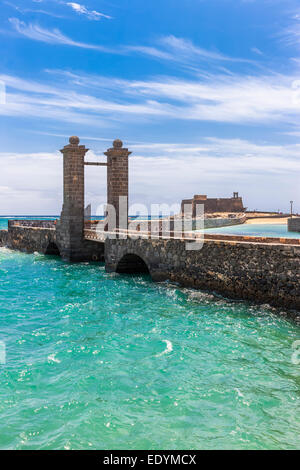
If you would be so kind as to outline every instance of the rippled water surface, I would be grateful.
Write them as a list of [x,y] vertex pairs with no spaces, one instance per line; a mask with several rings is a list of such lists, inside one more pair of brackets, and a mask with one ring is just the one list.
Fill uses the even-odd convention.
[[300,239],[300,233],[296,232],[289,232],[286,224],[275,224],[244,224],[226,227],[205,230],[205,233],[236,235],[255,236],[272,237],[279,238],[277,237],[295,238]]
[[299,326],[270,308],[229,301],[206,294],[166,284],[155,284],[146,276],[132,277],[106,273],[102,264],[65,264],[59,258],[24,254],[0,248],[0,340],[6,344],[6,364],[0,365],[0,449],[132,449],[295,448],[299,447],[300,420],[299,401],[299,366],[292,364],[292,343],[299,338]]

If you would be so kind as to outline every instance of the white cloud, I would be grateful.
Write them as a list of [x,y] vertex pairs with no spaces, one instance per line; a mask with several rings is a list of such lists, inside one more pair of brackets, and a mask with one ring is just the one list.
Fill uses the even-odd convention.
[[[62,18],[64,17],[60,15],[53,11],[48,11],[40,9],[28,8],[24,8],[17,5],[15,5],[7,1],[4,2],[4,3],[17,11],[22,14],[31,13],[36,13],[45,15],[57,18]],[[42,3],[40,2],[35,2],[38,3]]]
[[183,38],[179,38],[172,35],[164,37],[160,40],[161,44],[179,54],[189,56],[193,55],[195,56],[202,57],[206,59],[215,60],[220,61],[218,60],[224,61],[235,60],[222,54],[221,53],[207,50],[194,45],[192,41]]
[[58,120],[89,123],[99,127],[99,119],[105,118],[106,126],[118,120],[122,120],[124,115],[131,116],[132,122],[140,122],[141,117],[159,120],[168,119],[199,121],[208,121],[243,124],[252,123],[289,123],[298,126],[300,115],[299,87],[292,86],[294,77],[275,75],[258,77],[234,75],[229,77],[222,75],[194,80],[172,79],[167,77],[148,81],[134,81],[77,74],[63,71],[52,71],[64,80],[55,80],[55,86],[5,75],[0,75],[0,79],[6,86],[6,103],[0,107],[0,114],[5,115],[46,117]]
[[298,13],[293,15],[291,22],[286,28],[284,28],[280,35],[282,39],[282,41],[291,46],[300,44],[300,14],[298,14]]
[[262,51],[258,48],[257,47],[253,47],[252,46],[251,51],[256,54],[261,56],[264,55]]
[[[58,44],[71,46],[86,49],[95,50],[106,53],[124,55],[135,53],[142,54],[157,59],[175,62],[200,74],[199,65],[200,60],[220,69],[220,65],[215,64],[219,62],[254,64],[256,63],[250,60],[230,57],[220,53],[204,49],[194,45],[191,41],[173,36],[163,37],[157,41],[157,46],[138,45],[120,45],[117,47],[109,47],[76,41],[67,36],[57,29],[50,30],[42,27],[37,24],[30,23],[28,24],[16,18],[9,18],[9,21],[18,33],[30,39],[50,44]],[[223,71],[230,74],[230,72],[223,67]]]
[[88,49],[96,50],[106,52],[110,52],[110,50],[103,46],[84,43],[72,40],[72,39],[62,33],[57,29],[50,30],[43,28],[38,25],[31,24],[31,23],[27,25],[26,23],[16,18],[10,18],[9,20],[12,25],[17,32],[22,35],[30,39],[43,42],[50,44],[58,44],[72,46],[81,48]]
[[[94,93],[105,93],[106,97],[110,91],[128,104],[132,101],[142,104],[148,108],[150,113],[175,119],[224,122],[233,123],[268,123],[281,122],[297,124],[299,120],[300,110],[299,87],[295,87],[295,77],[276,74],[272,75],[248,76],[233,74],[229,77],[221,74],[208,75],[207,77],[192,80],[176,79],[168,77],[163,77],[147,81],[133,81],[77,74],[68,72],[64,75],[75,86],[79,86],[83,89],[94,89]],[[63,75],[64,72],[55,71]]]
[[207,62],[233,62],[253,64],[255,62],[247,59],[236,58],[225,55],[220,52],[205,49],[195,45],[192,41],[184,38],[179,38],[172,35],[168,36],[162,37],[156,41],[157,46],[126,46],[125,50],[138,52],[155,58],[188,64],[191,66],[199,64],[200,60]]
[[85,15],[88,19],[93,20],[99,20],[102,18],[111,19],[111,16],[109,16],[94,10],[89,10],[83,5],[77,3],[71,2],[69,2],[65,4],[70,7],[75,11],[80,14]]

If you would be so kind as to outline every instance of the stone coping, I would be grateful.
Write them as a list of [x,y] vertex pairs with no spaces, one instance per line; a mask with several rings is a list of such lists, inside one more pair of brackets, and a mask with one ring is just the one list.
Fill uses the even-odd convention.
[[[259,245],[286,246],[300,247],[300,239],[296,239],[263,237],[239,236],[222,235],[204,234],[204,242],[226,243],[237,244],[235,243],[247,244],[251,245],[255,244]],[[164,235],[157,233],[135,231],[133,232],[123,230],[119,232],[97,232],[93,230],[85,230],[85,238],[102,241],[109,235],[113,235],[117,238],[117,234],[131,236],[144,239],[157,240],[173,240],[192,241],[203,240],[203,234],[195,234],[191,232],[189,237],[186,232],[183,237],[180,232],[180,236],[176,236],[176,232],[170,232],[170,236]]]
[[58,221],[54,220],[41,220],[35,219],[37,220],[17,219],[13,219],[8,221],[8,228],[12,227],[33,228],[55,228],[56,222]]

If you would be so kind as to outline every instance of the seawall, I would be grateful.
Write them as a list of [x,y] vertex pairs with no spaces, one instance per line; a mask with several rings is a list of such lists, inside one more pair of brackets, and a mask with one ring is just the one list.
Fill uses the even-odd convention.
[[4,247],[7,246],[8,242],[8,231],[6,230],[0,230],[0,247]]
[[[30,253],[38,252],[43,254],[56,255],[60,255],[62,250],[61,249],[60,241],[58,238],[55,223],[50,221],[18,221],[10,220],[8,226],[8,230],[0,230],[0,246],[5,246],[9,248],[23,252]],[[81,245],[80,261],[104,261],[104,243],[100,243],[82,238]]]
[[[247,218],[245,215],[241,217],[206,217],[200,220],[195,218],[189,220],[191,225],[187,230],[196,230],[203,225],[204,229],[217,228],[242,224],[246,222]],[[169,229],[170,231],[177,230],[184,230],[181,218],[176,217],[175,219],[171,218],[150,221],[146,220],[138,220],[134,221],[137,230],[142,232],[154,230],[160,231]]]
[[[241,217],[233,218],[206,218],[204,222],[204,229],[217,228],[244,224],[248,218],[245,216]],[[194,230],[194,225],[193,228]]]

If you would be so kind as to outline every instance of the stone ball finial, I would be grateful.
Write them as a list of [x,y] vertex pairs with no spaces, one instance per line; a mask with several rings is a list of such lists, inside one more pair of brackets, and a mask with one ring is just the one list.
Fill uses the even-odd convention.
[[79,137],[75,136],[71,136],[69,139],[70,144],[74,145],[78,145],[80,141]]
[[123,143],[120,139],[116,139],[115,141],[114,139],[113,146],[115,149],[122,148],[123,144]]

